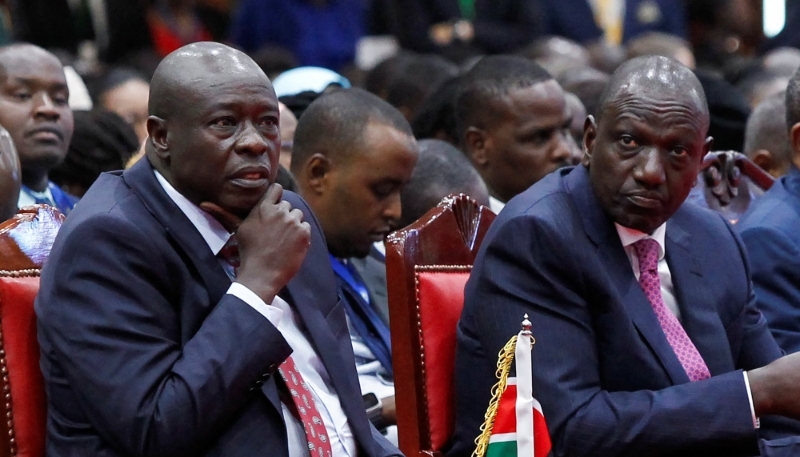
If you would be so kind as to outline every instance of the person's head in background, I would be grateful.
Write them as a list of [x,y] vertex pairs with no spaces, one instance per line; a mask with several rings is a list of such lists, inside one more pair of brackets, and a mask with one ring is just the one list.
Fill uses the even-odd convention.
[[783,69],[769,69],[759,65],[746,75],[736,84],[736,88],[740,91],[751,108],[755,108],[762,101],[771,96],[785,91],[789,80],[792,74]]
[[0,48],[0,124],[7,129],[18,151],[22,173],[22,184],[37,192],[47,191],[49,172],[63,161],[73,132],[73,114],[68,105],[69,92],[62,64],[53,54],[39,47],[28,44],[15,44]]
[[673,35],[660,32],[649,32],[631,39],[626,46],[626,58],[630,59],[641,56],[652,55],[668,57],[678,61],[687,67],[693,69],[696,63],[690,44],[685,40],[679,37]]
[[280,102],[291,110],[295,117],[299,119],[307,107],[320,96],[343,88],[351,87],[350,81],[343,76],[326,68],[316,67],[299,67],[287,71],[281,74],[273,80],[273,85]]
[[463,80],[463,76],[456,76],[443,82],[423,101],[411,123],[412,129],[416,138],[421,139],[429,138],[443,140],[458,147],[459,143],[455,112],[455,100],[460,89],[460,84]]
[[398,228],[405,227],[422,217],[427,212],[436,206],[446,196],[455,193],[463,193],[469,196],[485,207],[490,205],[488,190],[483,180],[462,152],[450,143],[434,139],[419,140],[419,157],[410,180],[401,193],[402,213]]
[[570,144],[572,160],[572,164],[577,165],[581,160],[583,155],[583,151],[581,147],[583,140],[584,127],[587,116],[586,108],[578,97],[574,94],[570,92],[565,92],[566,107],[568,116],[571,121],[569,128],[570,135],[573,141]]
[[291,161],[295,132],[298,122],[296,117],[290,109],[284,103],[279,103],[280,113],[281,152],[279,161],[282,166],[288,170],[291,168]]
[[412,58],[415,54],[408,52],[401,51],[401,52],[383,60],[370,70],[365,77],[363,85],[364,89],[384,100],[387,100],[390,83]]
[[769,97],[756,106],[750,115],[746,125],[744,149],[743,153],[761,168],[777,178],[785,174],[791,166],[793,153],[787,132],[786,121],[786,97],[783,92]]
[[558,80],[564,91],[575,94],[581,101],[586,109],[587,115],[591,115],[596,117],[599,113],[599,109],[601,96],[610,78],[608,74],[592,68],[584,68],[568,73]]
[[795,167],[800,167],[800,69],[798,69],[791,78],[787,87],[785,100],[786,114],[786,123],[789,133],[789,141],[793,152],[792,161]]
[[365,257],[374,242],[382,242],[387,234],[396,228],[401,215],[400,192],[411,177],[418,154],[418,149],[409,124],[398,110],[376,96],[360,89],[345,89],[321,96],[311,104],[299,120],[295,136],[291,171],[298,183],[300,193],[317,217],[324,232],[330,254],[338,258]]
[[762,56],[761,61],[764,68],[777,71],[791,76],[800,66],[800,49],[789,47],[779,47],[768,52]]
[[442,83],[458,74],[458,67],[454,64],[437,55],[413,55],[403,63],[398,65],[398,69],[388,84],[385,100],[399,110],[409,122],[416,116],[424,100]]
[[142,75],[134,70],[122,68],[115,68],[108,72],[101,82],[97,92],[96,102],[102,109],[116,113],[134,128],[141,145],[147,136],[146,125],[148,114],[149,83]]
[[486,56],[465,75],[456,103],[456,118],[461,148],[484,179],[493,197],[504,203],[525,190],[551,172],[571,163],[569,128],[571,120],[566,114],[564,92],[554,78],[535,62],[520,56]]
[[65,160],[50,172],[50,178],[67,192],[81,198],[102,172],[124,169],[125,165],[140,147],[138,138],[132,127],[122,118],[114,112],[99,110],[94,111],[74,111],[75,129]]
[[550,36],[538,39],[518,52],[517,55],[533,60],[545,69],[555,78],[559,79],[564,75],[570,72],[581,69],[591,67],[591,60],[588,50],[580,44],[572,40],[566,38],[555,36]]
[[19,158],[11,136],[5,128],[0,127],[0,222],[7,220],[14,216],[18,209],[18,202],[21,184],[20,165]]

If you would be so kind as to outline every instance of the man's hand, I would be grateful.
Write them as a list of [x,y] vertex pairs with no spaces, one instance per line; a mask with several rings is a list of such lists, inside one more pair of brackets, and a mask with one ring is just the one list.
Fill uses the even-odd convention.
[[764,367],[749,371],[747,374],[751,389],[756,416],[771,414],[780,415],[800,420],[800,353],[795,353],[781,358]]
[[244,220],[240,219],[214,204],[203,202],[200,207],[213,215],[228,230],[236,233],[240,254],[240,266],[237,274],[236,281],[249,288],[267,303],[271,303],[274,297],[298,271],[304,259],[310,243],[310,225],[303,221],[303,213],[298,209],[292,209],[290,204],[282,200],[283,188],[278,184],[273,184]]

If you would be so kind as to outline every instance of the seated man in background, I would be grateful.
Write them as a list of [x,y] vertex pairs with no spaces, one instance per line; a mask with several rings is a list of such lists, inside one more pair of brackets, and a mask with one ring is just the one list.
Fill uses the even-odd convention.
[[310,105],[299,120],[295,136],[291,171],[297,180],[301,194],[317,217],[326,240],[330,257],[348,319],[363,394],[374,393],[384,400],[383,424],[394,424],[394,395],[390,338],[388,324],[381,317],[363,279],[353,267],[349,259],[366,257],[374,243],[381,242],[396,227],[401,214],[401,190],[410,179],[418,154],[418,148],[408,123],[398,110],[376,96],[360,89],[343,89],[321,96]]
[[[785,351],[791,353],[800,351],[800,168],[800,79],[800,72],[796,72],[790,81],[785,97],[783,132],[772,132],[773,137],[768,140],[773,144],[790,143],[791,153],[786,158],[789,162],[787,173],[775,182],[771,189],[752,205],[736,226],[748,251],[758,307],[764,313],[772,333],[780,347]],[[761,105],[754,112],[752,116],[760,114]],[[778,119],[769,119],[769,124],[777,123]],[[772,103],[772,97],[761,104]]]
[[70,212],[77,200],[48,179],[49,171],[59,165],[65,158],[73,131],[73,114],[68,105],[69,93],[63,67],[57,57],[44,49],[28,44],[16,44],[0,48],[0,124],[8,130],[18,151],[22,176],[22,186],[18,202],[19,207],[42,203],[57,207],[64,215]]
[[43,272],[35,308],[48,403],[47,456],[267,456],[384,457],[400,453],[369,424],[361,400],[343,307],[338,306],[336,283],[316,220],[301,198],[275,185],[280,144],[278,100],[268,78],[247,55],[219,43],[198,43],[176,50],[161,62],[151,82],[146,156],[127,171],[101,175],[62,227]]
[[769,97],[754,108],[746,123],[744,150],[742,152],[756,164],[774,177],[779,178],[787,173],[792,166],[793,152],[786,126],[787,121],[785,100],[787,95],[783,92]]
[[536,63],[524,58],[512,56],[488,56],[479,61],[464,77],[456,101],[456,120],[461,147],[488,186],[491,198],[491,209],[497,214],[506,202],[554,170],[571,164],[570,135],[569,130],[571,119],[565,107],[564,92],[556,81]]
[[482,244],[465,290],[465,304],[457,332],[456,379],[457,416],[452,456],[470,456],[494,385],[498,352],[518,330],[523,315],[529,314],[535,343],[532,355],[533,394],[539,401],[548,427],[555,457],[678,456],[795,456],[800,450],[795,436],[772,442],[758,439],[800,433],[799,423],[770,415],[800,416],[800,354],[783,357],[755,303],[743,244],[720,215],[684,202],[711,145],[708,110],[702,87],[690,69],[669,58],[650,56],[627,61],[614,74],[603,96],[599,118],[586,120],[584,164],[553,173],[511,201],[490,228]]

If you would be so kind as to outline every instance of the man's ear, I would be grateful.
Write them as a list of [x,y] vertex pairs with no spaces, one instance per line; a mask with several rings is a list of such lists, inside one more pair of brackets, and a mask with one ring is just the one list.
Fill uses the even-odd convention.
[[[308,189],[315,194],[322,194],[325,190],[328,184],[328,179],[332,166],[330,159],[326,156],[320,153],[314,153],[308,160],[304,168],[306,185]],[[301,176],[297,178],[303,179]]]
[[701,159],[705,157],[711,150],[713,146],[714,142],[714,141],[713,137],[709,136],[710,137],[707,137],[704,143],[703,148]]
[[166,121],[156,116],[149,116],[146,123],[146,128],[148,133],[148,137],[147,141],[151,143],[156,156],[163,160],[169,160],[169,145]]
[[489,159],[487,152],[490,140],[485,130],[479,128],[474,126],[471,126],[466,130],[464,138],[465,144],[465,150],[468,156],[476,168],[482,168],[488,163]]
[[774,159],[770,151],[763,149],[758,149],[752,156],[752,161],[761,168],[771,174],[775,165],[774,163]]
[[584,124],[583,149],[584,153],[581,162],[585,166],[589,168],[597,135],[597,126],[593,115],[588,115]]
[[795,123],[790,130],[789,139],[792,147],[793,155],[793,161],[796,166],[800,167],[800,123]]

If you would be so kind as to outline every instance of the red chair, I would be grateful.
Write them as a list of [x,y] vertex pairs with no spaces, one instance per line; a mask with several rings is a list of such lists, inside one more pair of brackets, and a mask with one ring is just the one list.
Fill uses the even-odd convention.
[[386,268],[392,345],[398,432],[400,449],[408,457],[441,455],[441,450],[454,431],[454,367],[456,340],[456,327],[463,305],[464,288],[477,252],[488,228],[496,216],[487,208],[479,205],[466,194],[447,196],[439,205],[413,224],[390,235],[386,243]]
[[0,373],[3,377],[0,381],[4,400],[2,406],[4,420],[0,420],[0,456],[41,457],[45,456],[46,408],[46,397],[43,379],[39,366],[40,349],[37,341],[36,322],[33,307],[34,299],[38,291],[40,270],[49,253],[64,216],[54,208],[43,204],[24,208],[12,218],[0,224]]
[[752,197],[760,195],[771,187],[775,180],[771,175],[762,169],[743,154],[735,151],[718,151],[708,153],[704,159],[698,181],[702,188],[704,197],[708,207],[720,213],[734,224],[747,210],[752,201]]

